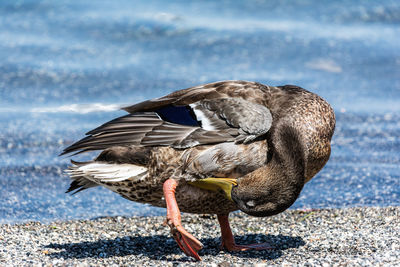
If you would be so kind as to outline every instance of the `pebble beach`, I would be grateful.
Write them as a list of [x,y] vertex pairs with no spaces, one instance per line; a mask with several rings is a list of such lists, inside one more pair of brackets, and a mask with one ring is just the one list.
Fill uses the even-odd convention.
[[242,213],[234,213],[229,217],[237,243],[251,243],[268,242],[275,248],[267,251],[254,251],[230,253],[220,250],[219,227],[215,216],[183,214],[183,226],[203,243],[205,247],[199,252],[202,262],[196,262],[182,253],[170,235],[168,227],[163,225],[164,216],[144,217],[104,217],[91,220],[75,220],[45,224],[34,222],[12,225],[8,223],[0,226],[0,266],[179,266],[241,266],[245,265],[262,266],[396,266],[400,266],[400,207],[375,208],[366,207],[362,208],[308,210],[289,210],[276,216],[265,218],[250,217]]

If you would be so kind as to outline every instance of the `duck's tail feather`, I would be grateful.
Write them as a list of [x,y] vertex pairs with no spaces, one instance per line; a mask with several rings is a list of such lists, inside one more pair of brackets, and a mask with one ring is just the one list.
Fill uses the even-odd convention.
[[66,192],[67,193],[73,192],[72,195],[86,189],[101,185],[107,187],[111,183],[129,180],[135,181],[143,179],[147,176],[147,168],[132,164],[117,164],[94,161],[90,162],[79,162],[71,161],[74,165],[69,167],[66,171],[72,180],[70,187]]

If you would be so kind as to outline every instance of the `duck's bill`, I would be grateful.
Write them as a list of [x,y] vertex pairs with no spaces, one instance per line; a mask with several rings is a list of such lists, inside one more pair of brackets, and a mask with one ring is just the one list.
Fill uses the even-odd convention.
[[237,180],[233,178],[218,178],[210,177],[208,178],[201,179],[193,182],[188,183],[192,185],[198,187],[202,189],[213,191],[222,191],[228,199],[232,201],[231,194],[232,188],[237,185]]

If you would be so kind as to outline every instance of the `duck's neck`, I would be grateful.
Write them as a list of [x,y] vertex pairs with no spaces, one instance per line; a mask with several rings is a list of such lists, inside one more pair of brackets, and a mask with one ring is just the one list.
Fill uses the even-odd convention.
[[298,185],[301,189],[304,184],[305,178],[305,154],[306,144],[303,143],[303,140],[299,132],[294,128],[286,125],[282,125],[277,127],[273,134],[272,142],[273,150],[273,154],[271,164],[278,165],[281,170],[281,174],[283,177],[282,182],[286,182],[290,184],[294,184]]
[[272,145],[272,159],[264,166],[237,180],[239,185],[232,190],[232,198],[237,204],[242,211],[254,216],[268,216],[280,213],[292,205],[299,195],[305,180],[304,174],[305,168],[304,151],[305,147],[302,141],[300,134],[292,127],[281,124],[282,127],[277,126],[271,134]]

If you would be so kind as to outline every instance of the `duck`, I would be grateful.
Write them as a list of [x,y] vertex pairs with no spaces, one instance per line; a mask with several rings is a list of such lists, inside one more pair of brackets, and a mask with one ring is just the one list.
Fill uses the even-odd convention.
[[331,151],[331,141],[335,127],[335,115],[333,109],[326,101],[316,94],[294,85],[272,86],[250,81],[232,80],[205,84],[173,92],[168,95],[121,108],[128,114],[112,120],[88,132],[85,137],[64,149],[61,155],[74,155],[90,151],[101,151],[92,161],[82,162],[72,161],[67,171],[72,181],[67,193],[76,193],[95,186],[103,186],[132,201],[166,208],[166,224],[177,244],[185,254],[197,260],[201,260],[198,253],[203,247],[202,243],[182,227],[181,212],[200,214],[216,214],[221,230],[221,248],[231,251],[274,249],[270,244],[236,244],[229,222],[229,213],[239,210],[251,216],[263,217],[275,215],[289,208],[299,196],[304,185],[322,169],[329,159]]

